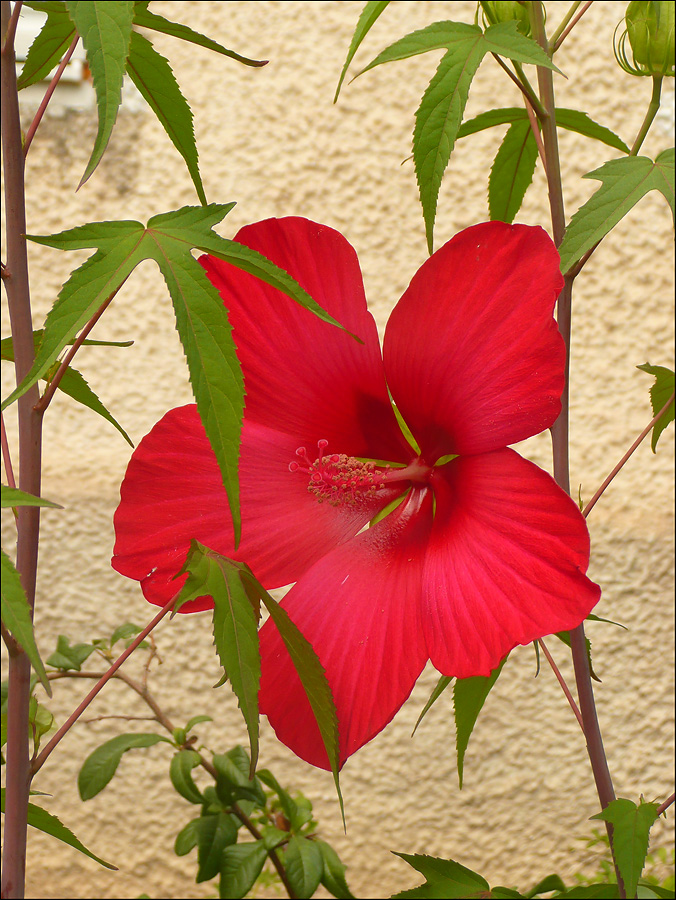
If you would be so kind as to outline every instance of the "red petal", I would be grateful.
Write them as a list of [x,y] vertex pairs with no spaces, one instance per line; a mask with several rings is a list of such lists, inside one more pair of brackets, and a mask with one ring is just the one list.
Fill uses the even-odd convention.
[[[243,530],[240,547],[235,551],[228,503],[220,471],[194,405],[170,410],[141,442],[131,458],[121,489],[121,502],[115,514],[116,541],[112,565],[118,572],[140,581],[147,600],[162,606],[178,591],[185,579],[172,580],[183,565],[192,537],[226,556],[247,562],[261,582],[270,589],[296,581],[304,571],[335,546],[350,539],[401,490],[402,485],[380,490],[377,495],[360,505],[335,507],[318,501],[307,491],[307,476],[289,471],[289,462],[295,459],[295,440],[246,421],[243,430],[240,471]],[[210,597],[183,606],[182,612],[213,607]]]
[[568,630],[580,624],[599,599],[600,589],[585,576],[589,558],[589,534],[578,507],[549,475],[508,448],[493,453],[458,458],[438,469],[434,476],[436,512],[424,573],[423,622],[431,661],[443,674],[461,678],[488,674],[511,649],[557,631]]
[[558,255],[551,240],[541,228],[492,222],[471,227],[458,234],[423,264],[389,318],[384,343],[385,366],[391,394],[420,444],[428,463],[448,453],[473,454],[493,450],[536,434],[553,424],[560,410],[560,398],[564,384],[565,346],[552,316],[555,300],[563,285]]
[[367,309],[360,267],[354,249],[339,232],[301,218],[269,219],[243,228],[235,239],[263,254],[291,274],[320,305],[349,330],[365,341],[361,344],[336,326],[326,323],[274,288],[233,266],[208,255],[199,259],[227,305],[245,381],[247,419],[293,436],[297,445],[316,446],[319,439],[329,440],[329,452],[406,462],[410,455],[395,421],[385,383],[381,354],[375,322]]
[[[385,727],[408,697],[428,658],[422,633],[419,610],[424,549],[431,525],[432,493],[425,489],[413,491],[407,500],[384,520],[334,551],[315,565],[287,595],[281,604],[312,645],[326,671],[338,713],[340,744],[340,764]],[[331,767],[308,701],[289,656],[274,625],[268,620],[261,630],[262,673],[260,699],[261,709],[268,717],[279,739],[305,760],[324,769]]]

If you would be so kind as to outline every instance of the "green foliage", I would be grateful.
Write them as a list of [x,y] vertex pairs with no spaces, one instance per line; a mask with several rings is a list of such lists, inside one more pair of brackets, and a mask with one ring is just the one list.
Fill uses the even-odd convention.
[[210,880],[220,874],[222,856],[224,849],[236,843],[238,835],[238,830],[230,815],[222,812],[212,815],[206,815],[194,821],[194,827],[198,852],[198,870],[196,878],[197,883]]
[[17,508],[21,506],[44,507],[63,509],[61,505],[39,497],[24,491],[2,485],[1,488],[1,504],[2,508]]
[[496,682],[508,657],[504,658],[497,668],[488,676],[480,676],[455,680],[453,700],[456,730],[457,762],[459,785],[462,789],[465,753],[473,730],[480,712],[490,691]]
[[297,897],[311,897],[319,885],[323,875],[323,857],[320,847],[313,841],[301,836],[293,835],[286,846],[285,855],[286,873],[289,881]]
[[266,797],[260,782],[256,777],[250,777],[251,764],[248,756],[242,747],[238,746],[224,754],[214,754],[212,762],[217,773],[216,786],[216,792],[220,802],[230,807],[234,802],[244,799],[249,800],[260,806],[265,806]]
[[453,680],[453,677],[447,676],[440,676],[439,680],[431,693],[429,698],[419,716],[413,730],[412,737],[426,714],[439,697],[450,684]]
[[491,219],[512,223],[522,204],[526,191],[531,184],[538,155],[537,147],[529,121],[512,123],[509,128],[498,151],[490,174],[488,186],[488,196],[489,214]]
[[161,742],[170,743],[169,739],[153,733],[144,734],[125,734],[119,735],[106,742],[95,750],[85,759],[78,776],[78,790],[83,801],[91,799],[107,786],[113,777],[124,753],[134,748],[147,748]]
[[615,799],[603,811],[592,817],[611,823],[613,827],[613,845],[615,858],[628,896],[634,897],[647,854],[650,829],[657,818],[657,804],[641,801],[638,805],[627,799]]
[[266,847],[260,842],[247,842],[225,847],[221,855],[221,864],[219,888],[219,897],[237,900],[246,896],[261,872],[267,856]]
[[18,90],[23,89],[47,77],[53,68],[55,68],[65,53],[76,34],[75,27],[64,2],[32,2],[28,1],[24,4],[36,11],[46,13],[47,20],[31,45],[20,75],[17,80]]
[[80,671],[83,662],[95,651],[96,647],[94,644],[79,643],[71,646],[69,637],[63,635],[59,635],[57,641],[57,646],[56,651],[47,658],[46,663],[55,668],[66,671],[71,670]]
[[673,395],[676,385],[674,372],[666,367],[658,366],[652,366],[648,363],[637,366],[637,368],[655,377],[655,382],[650,390],[650,397],[654,417],[664,408],[671,396],[671,403],[653,427],[651,445],[653,453],[655,453],[658,440],[664,430],[674,419],[675,415]]
[[359,46],[377,19],[384,10],[388,4],[390,0],[368,0],[365,5],[361,13],[351,41],[347,56],[344,64],[341,73],[334,97],[334,103],[337,102],[340,91],[349,66]]
[[[117,867],[97,856],[85,847],[79,840],[67,827],[63,825],[57,817],[35,804],[28,803],[28,824],[38,830],[50,835],[60,841],[71,846],[101,865],[109,869],[117,870]],[[1,805],[3,814],[5,810],[5,788],[1,790]]]
[[445,860],[425,855],[412,855],[396,852],[395,855],[401,858],[424,876],[427,881],[421,887],[396,893],[393,897],[402,900],[417,898],[465,898],[468,899],[491,896],[488,882],[478,874],[452,860]]
[[204,803],[204,798],[192,779],[192,770],[201,763],[200,755],[196,751],[189,749],[181,749],[173,756],[170,766],[170,778],[174,787],[178,793],[191,803],[200,804]]
[[602,239],[636,204],[639,200],[652,190],[656,190],[663,194],[674,213],[674,148],[661,152],[654,162],[646,157],[628,157],[610,161],[583,177],[601,181],[602,185],[571,219],[559,249],[561,257],[561,271],[565,273]]

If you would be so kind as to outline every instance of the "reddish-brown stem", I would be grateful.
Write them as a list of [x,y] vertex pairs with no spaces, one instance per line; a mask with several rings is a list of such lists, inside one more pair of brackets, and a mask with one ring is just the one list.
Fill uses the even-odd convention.
[[4,420],[4,414],[0,412],[0,440],[2,451],[2,457],[7,479],[7,483],[10,488],[16,488],[16,485],[11,458]]
[[525,84],[518,77],[496,53],[491,53],[493,57],[498,64],[507,74],[524,96],[538,116],[546,117],[546,113],[543,109],[541,104],[534,92]]
[[[6,268],[3,282],[6,291],[14,351],[17,385],[30,369],[34,358],[33,335],[27,260],[24,169],[13,35],[21,3],[16,3],[13,14],[8,0],[0,3],[2,43],[0,71],[0,89],[6,224]],[[29,727],[30,661],[20,646],[9,647],[6,764],[7,768],[2,879],[2,897],[19,898],[24,897],[28,800],[30,777]],[[19,489],[40,496],[41,466],[42,416],[32,409],[39,399],[38,386],[33,386],[17,402]],[[37,571],[40,507],[22,506],[17,510],[17,544],[16,567],[30,607],[34,608]]]
[[525,102],[525,106],[529,120],[532,133],[537,147],[538,153],[546,176],[546,156],[538,123],[537,116],[527,97],[524,97]]
[[657,815],[659,816],[663,814],[676,800],[676,793],[672,793],[672,795],[660,805],[658,806],[657,811]]
[[79,40],[79,36],[77,34],[73,39],[70,45],[56,71],[49,85],[25,136],[24,143],[24,156],[26,156],[36,131],[40,123],[49,102],[67,65],[70,60]]
[[609,474],[597,491],[585,507],[582,514],[587,517],[603,493],[648,434],[674,401],[676,393],[672,393],[672,395],[664,406],[644,429],[621,459]]
[[115,674],[119,668],[134,651],[138,646],[172,608],[177,597],[173,597],[167,603],[139,635],[132,642],[129,646],[116,660],[52,738],[33,762],[31,775],[34,776],[61,740],[105,685]]
[[83,328],[62,362],[57,371],[49,383],[43,395],[37,403],[35,407],[37,412],[44,413],[52,399],[64,374],[78,350],[125,282],[123,281],[121,285],[113,291]]
[[589,0],[571,21],[553,45],[552,50],[552,54],[558,50],[565,39],[581,18],[592,5],[593,0]]
[[584,734],[584,723],[579,709],[562,675],[549,651],[542,639],[538,639],[538,643],[542,650],[559,683],[568,702]]

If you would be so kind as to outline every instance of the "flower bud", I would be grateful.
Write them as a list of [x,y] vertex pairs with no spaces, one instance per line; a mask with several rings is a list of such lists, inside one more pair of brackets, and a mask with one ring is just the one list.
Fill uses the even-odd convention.
[[520,33],[529,36],[531,31],[531,27],[529,14],[527,6],[523,3],[512,0],[482,0],[480,4],[484,14],[485,21],[491,24],[515,20],[517,23],[517,28]]
[[[664,76],[674,76],[675,68],[675,4],[670,0],[663,2],[641,2],[633,0],[629,4],[625,17],[626,27],[615,47],[615,55],[621,67],[630,74],[659,77]],[[631,49],[632,61],[629,61],[626,45],[627,38]]]

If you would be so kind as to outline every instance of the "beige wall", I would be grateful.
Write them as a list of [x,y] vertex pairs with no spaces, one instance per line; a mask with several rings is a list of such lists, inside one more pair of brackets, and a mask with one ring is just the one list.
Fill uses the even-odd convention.
[[[248,55],[272,60],[263,70],[251,70],[195,47],[156,37],[156,46],[168,55],[193,109],[208,199],[239,204],[218,229],[229,238],[240,225],[270,216],[303,215],[339,228],[358,250],[371,306],[381,325],[427,252],[411,162],[407,162],[414,111],[432,72],[436,53],[380,68],[346,87],[337,107],[331,98],[362,3],[361,2],[158,2],[152,7]],[[264,726],[261,762],[313,801],[322,833],[349,864],[348,880],[358,897],[380,897],[416,884],[416,876],[390,850],[454,857],[496,883],[528,887],[545,874],[590,870],[579,838],[589,834],[597,802],[581,734],[549,669],[535,679],[533,651],[518,649],[485,707],[467,757],[465,789],[458,791],[450,698],[441,699],[412,741],[409,733],[436,677],[428,670],[392,726],[347,763],[342,776],[348,827],[344,836],[330,776],[295,759]],[[604,588],[597,613],[627,624],[629,632],[601,624],[589,625],[598,673],[597,700],[618,795],[663,799],[673,788],[673,640],[667,624],[673,600],[673,426],[654,457],[645,443],[589,518],[593,547],[591,574]],[[661,196],[648,195],[594,255],[576,289],[572,381],[572,482],[587,499],[648,420],[648,377],[634,368],[643,361],[673,366],[671,217]],[[135,724],[106,719],[73,728],[34,786],[55,796],[41,801],[95,851],[121,868],[113,874],[43,836],[30,834],[28,895],[34,897],[211,896],[213,888],[193,883],[193,860],[173,856],[174,834],[194,813],[167,785],[168,750],[161,746],[128,755],[110,789],[84,805],[78,800],[76,781],[80,760],[98,744]],[[130,450],[109,424],[61,397],[47,415],[44,494],[67,508],[44,514],[37,622],[44,653],[57,632],[85,641],[129,619],[142,624],[153,614],[137,586],[111,570],[112,516]],[[96,127],[88,112],[47,117],[29,154],[28,230],[42,234],[105,218],[139,218],[197,202],[184,166],[150,112],[138,104],[122,109],[108,153],[90,182],[75,195]],[[137,442],[169,407],[190,401],[187,372],[173,326],[170,303],[154,265],[145,262],[134,274],[98,327],[94,337],[136,340],[132,349],[89,349],[78,356],[78,367]],[[177,725],[202,711],[215,719],[198,733],[206,746],[219,752],[246,738],[230,689],[211,690],[218,677],[208,615],[179,618],[157,630],[162,666],[153,667],[151,687]],[[560,106],[578,106],[632,141],[648,103],[650,85],[621,73],[612,56],[611,36],[624,4],[600,0],[565,44],[558,61],[571,80],[557,79]],[[493,130],[459,145],[440,195],[437,242],[486,217],[486,173],[501,137]],[[472,21],[474,4],[467,2],[397,2],[386,9],[357,59],[362,64],[402,34],[441,18]],[[579,177],[613,155],[602,146],[565,132],[561,137],[568,209],[573,212],[597,186]],[[85,254],[67,254],[31,247],[35,321],[40,323],[68,272]],[[489,59],[475,78],[467,114],[520,102],[511,84]],[[122,684],[112,684],[91,709],[91,717],[146,714]],[[544,182],[540,171],[517,221],[547,224]],[[87,682],[58,681],[52,706],[60,722],[84,692]],[[673,107],[654,126],[644,151],[652,156],[672,143]],[[520,449],[548,467],[549,441],[543,436]],[[654,844],[667,843],[670,825],[662,821],[654,829]],[[549,642],[566,676],[572,673],[562,646]],[[548,3],[550,21],[557,22],[567,4]]]

